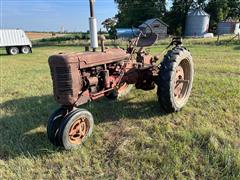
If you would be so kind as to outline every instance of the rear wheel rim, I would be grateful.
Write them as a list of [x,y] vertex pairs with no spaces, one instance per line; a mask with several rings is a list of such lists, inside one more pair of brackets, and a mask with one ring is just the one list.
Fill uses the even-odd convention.
[[191,80],[190,73],[190,65],[187,59],[183,59],[180,64],[177,66],[175,74],[174,87],[174,98],[177,103],[180,103],[186,99],[189,92]]
[[78,145],[82,143],[84,138],[85,138],[88,133],[89,129],[89,123],[88,119],[84,117],[81,117],[79,118],[71,125],[68,136],[69,136],[69,141],[73,144]]

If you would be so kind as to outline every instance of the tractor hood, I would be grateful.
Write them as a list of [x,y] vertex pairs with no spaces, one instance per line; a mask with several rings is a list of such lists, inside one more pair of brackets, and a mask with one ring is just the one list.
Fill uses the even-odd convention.
[[56,64],[54,65],[66,66],[66,65],[78,63],[80,65],[80,69],[92,67],[104,64],[107,64],[119,61],[128,59],[129,58],[129,54],[127,54],[125,50],[118,48],[114,48],[112,49],[106,49],[106,51],[104,52],[93,52],[75,53],[67,54],[61,53],[57,55],[50,56],[49,59],[49,64],[52,65]]

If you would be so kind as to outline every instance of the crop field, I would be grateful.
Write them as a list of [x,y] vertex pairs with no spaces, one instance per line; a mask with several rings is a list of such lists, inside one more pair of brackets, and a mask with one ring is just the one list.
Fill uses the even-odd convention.
[[[26,55],[8,56],[2,49],[0,59],[1,81],[0,118],[0,179],[185,179],[240,179],[240,43],[219,46],[208,44],[204,45],[189,43],[185,44],[192,54],[195,66],[195,76],[192,94],[188,103],[181,112],[173,114],[166,114],[159,106],[155,90],[147,92],[133,89],[131,93],[117,101],[110,101],[105,98],[88,104],[82,107],[91,111],[95,119],[95,125],[93,134],[80,149],[69,151],[54,147],[47,139],[46,128],[48,117],[58,106],[54,100],[52,90],[52,84],[47,60],[49,55],[61,52],[71,52],[82,51],[83,48],[75,46],[63,46],[35,47],[32,54]],[[150,49],[155,54],[161,51],[164,46],[155,46]]]
[[[47,33],[33,32],[28,32],[26,33],[29,38],[29,39],[33,40],[37,40],[45,38],[49,38],[53,37],[52,33]],[[54,37],[60,37],[66,35],[64,34],[55,34]]]

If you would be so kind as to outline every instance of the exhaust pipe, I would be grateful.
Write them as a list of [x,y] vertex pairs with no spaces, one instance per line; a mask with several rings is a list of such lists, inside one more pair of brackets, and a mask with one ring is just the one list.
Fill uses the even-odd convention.
[[90,32],[91,44],[91,48],[93,49],[94,53],[98,47],[98,41],[97,26],[97,21],[94,15],[94,1],[96,0],[89,0],[90,4],[90,15],[89,22]]

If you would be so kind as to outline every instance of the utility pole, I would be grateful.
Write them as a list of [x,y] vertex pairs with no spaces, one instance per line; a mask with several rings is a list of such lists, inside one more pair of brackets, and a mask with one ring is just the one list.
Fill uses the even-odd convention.
[[93,8],[94,4],[94,0],[89,0],[90,2],[90,17],[94,17],[94,6]]
[[93,50],[94,53],[98,47],[98,42],[97,27],[97,21],[94,15],[94,4],[95,0],[89,0],[90,6],[90,14],[89,23],[90,31],[91,43],[91,47]]

